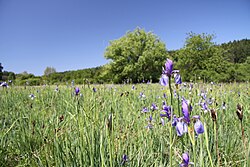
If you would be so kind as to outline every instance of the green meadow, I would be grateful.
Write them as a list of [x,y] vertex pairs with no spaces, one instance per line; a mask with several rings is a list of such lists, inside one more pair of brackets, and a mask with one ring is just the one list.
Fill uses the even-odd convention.
[[[0,166],[85,166],[111,167],[124,166],[138,167],[143,166],[179,166],[183,161],[182,157],[183,153],[188,153],[192,166],[200,167],[225,166],[250,166],[250,146],[249,142],[250,132],[250,106],[249,83],[218,84],[197,82],[190,89],[190,83],[183,84],[177,88],[172,84],[173,94],[172,101],[169,87],[158,84],[135,84],[111,85],[77,85],[80,90],[79,94],[75,95],[75,87],[59,85],[57,91],[55,85],[34,87],[30,86],[23,87],[15,86],[0,89]],[[163,101],[168,105],[172,104],[173,116],[182,117],[182,96],[193,106],[189,116],[199,115],[204,128],[204,133],[197,135],[194,129],[194,120],[188,126],[188,132],[181,136],[177,136],[176,127],[171,125],[173,120],[165,117],[160,117]],[[207,103],[208,110],[202,109],[201,103]],[[237,111],[241,113],[243,117],[242,121],[238,118]],[[154,110],[150,108],[153,103],[158,107]],[[147,108],[148,112],[142,112],[143,108]],[[29,95],[34,94],[34,99]],[[238,103],[241,108],[237,108]]]

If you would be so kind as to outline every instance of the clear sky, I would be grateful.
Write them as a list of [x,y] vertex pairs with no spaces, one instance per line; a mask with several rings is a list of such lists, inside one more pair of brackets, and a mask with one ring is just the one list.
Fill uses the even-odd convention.
[[60,72],[70,70],[82,69],[106,64],[107,62],[104,57],[105,48],[109,45],[109,41],[117,39],[125,35],[128,30],[132,31],[137,27],[153,32],[166,44],[167,50],[179,49],[183,46],[188,32],[215,34],[216,37],[214,41],[218,44],[235,40],[250,38],[250,0],[0,0],[0,62],[6,71],[12,71],[16,73],[20,73],[24,71],[38,75],[42,75],[47,66],[51,66]]

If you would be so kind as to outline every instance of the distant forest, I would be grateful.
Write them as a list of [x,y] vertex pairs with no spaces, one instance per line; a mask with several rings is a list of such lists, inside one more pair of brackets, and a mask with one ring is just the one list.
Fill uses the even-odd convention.
[[[205,82],[235,82],[233,81],[241,82],[250,81],[250,40],[248,39],[236,40],[218,45],[210,46],[204,49],[206,46],[206,41],[203,41],[209,36],[201,36],[194,34],[189,36],[184,47],[178,50],[166,51],[162,56],[162,60],[168,58],[173,60],[175,64],[175,68],[179,68],[184,82],[187,81],[201,80]],[[32,85],[55,84],[71,84],[72,80],[76,84],[106,83],[115,83],[132,82],[134,83],[151,81],[152,82],[158,82],[161,75],[161,71],[154,71],[146,68],[140,73],[136,74],[136,69],[128,75],[120,76],[114,76],[117,74],[111,74],[107,72],[109,64],[97,67],[84,69],[74,71],[56,72],[54,68],[50,73],[47,73],[42,76],[37,76],[25,72],[18,74],[8,71],[4,71],[4,64],[0,64],[0,81],[11,81],[16,85]],[[208,53],[208,58],[203,58],[201,57]],[[160,63],[160,69],[164,64],[164,60]],[[124,73],[124,69],[121,69],[122,70],[115,73]],[[105,54],[108,54],[108,48]],[[213,56],[209,55],[211,52]],[[153,75],[146,75],[151,73]],[[217,57],[219,53],[220,57]],[[119,55],[120,53],[115,53]],[[141,76],[137,78],[136,76]],[[211,39],[208,39],[209,42]]]

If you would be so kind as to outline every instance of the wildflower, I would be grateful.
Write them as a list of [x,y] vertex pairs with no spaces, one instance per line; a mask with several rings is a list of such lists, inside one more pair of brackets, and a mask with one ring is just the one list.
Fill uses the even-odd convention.
[[127,161],[128,163],[128,158],[126,154],[123,154],[122,159],[121,165],[124,165]]
[[165,125],[165,121],[164,118],[161,118],[161,123],[163,127]]
[[163,99],[164,97],[166,100],[167,96],[165,92],[163,95]]
[[55,89],[56,93],[57,92],[59,91],[58,84]]
[[215,100],[213,98],[209,98],[207,101],[210,106],[213,102]]
[[191,91],[193,88],[193,84],[191,82],[189,85],[189,90]]
[[205,93],[202,91],[200,95],[205,101],[206,99],[206,93]]
[[183,119],[179,119],[179,121],[177,121],[176,126],[176,128],[177,136],[181,136],[185,133],[187,133],[188,129],[188,127],[186,123],[181,120]]
[[163,74],[166,74],[169,78],[172,74],[173,68],[173,61],[169,59],[168,58],[165,64],[165,69],[163,69]]
[[93,92],[96,92],[97,91],[95,87],[93,88]]
[[162,77],[160,79],[160,84],[163,86],[168,86],[169,79],[168,78],[165,74],[162,74]]
[[182,112],[185,120],[189,125],[190,121],[189,108],[187,100],[184,98],[183,97],[182,104]]
[[149,122],[152,122],[153,120],[152,115],[150,115],[148,119]]
[[175,126],[177,125],[178,119],[176,116],[177,115],[173,115],[173,119],[172,126],[176,127]]
[[179,136],[179,137],[183,135],[183,134],[188,132],[188,126],[186,122],[184,121],[183,117],[177,118],[176,117],[174,114],[173,118],[174,116],[173,120],[172,125],[173,126],[176,128],[177,136]]
[[132,90],[135,90],[135,86],[133,84],[132,86]]
[[227,109],[226,108],[226,104],[227,103],[223,102],[222,107],[223,110]]
[[158,108],[156,104],[152,103],[151,110],[152,108],[152,111],[158,110]]
[[140,98],[145,98],[146,97],[144,93],[142,92],[140,92],[139,97]]
[[148,125],[145,127],[148,129],[152,129],[153,127],[153,118],[151,114],[147,120],[148,120]]
[[175,82],[177,85],[182,83],[181,77],[179,73],[175,74],[174,75]]
[[196,119],[196,121],[194,125],[194,128],[197,135],[204,133],[204,127],[201,121],[199,120],[201,119]]
[[204,102],[205,103],[201,103],[202,110],[204,110],[205,114],[208,110],[208,108],[206,103]]
[[3,87],[7,88],[8,86],[9,85],[5,82],[2,82],[0,85],[2,87]]
[[78,95],[80,91],[79,87],[76,87],[75,90],[75,95],[77,96]]
[[177,93],[175,89],[174,92],[174,98],[180,97],[176,95],[178,94]]
[[142,111],[140,112],[145,113],[149,112],[148,108],[147,107],[143,107]]
[[184,133],[183,122],[179,122],[179,120],[176,125],[176,128],[177,136],[182,136]]
[[169,120],[171,117],[171,107],[170,106],[166,106],[164,103],[162,107],[163,110],[160,112],[164,112],[160,114],[160,117],[168,117]]
[[192,164],[193,164],[193,162],[189,162],[189,157],[188,153],[183,153],[182,158],[183,160],[181,165],[180,163],[180,167],[187,167]]
[[30,94],[29,96],[31,99],[32,101],[36,96],[34,94]]

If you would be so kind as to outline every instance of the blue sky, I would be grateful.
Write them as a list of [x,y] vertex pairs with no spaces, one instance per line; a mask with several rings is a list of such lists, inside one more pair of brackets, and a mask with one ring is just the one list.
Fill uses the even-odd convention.
[[38,75],[42,75],[47,66],[52,66],[58,71],[62,71],[82,69],[106,64],[108,62],[104,57],[105,48],[109,45],[109,41],[117,39],[125,35],[126,31],[132,31],[137,27],[153,32],[166,44],[167,50],[180,49],[184,44],[188,32],[216,34],[214,41],[218,44],[235,40],[250,38],[250,0],[0,0],[0,61],[6,71],[12,71],[16,73],[20,73],[24,71]]

